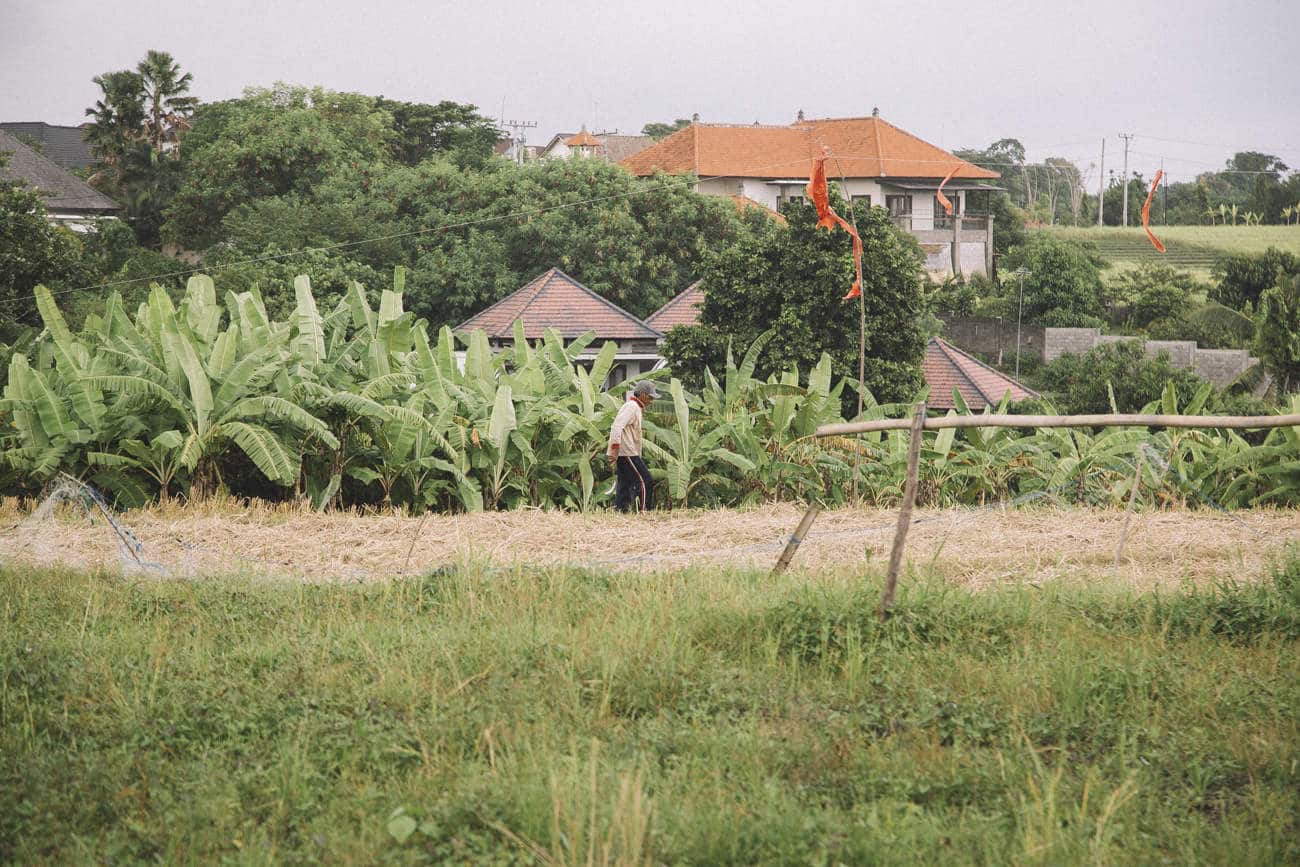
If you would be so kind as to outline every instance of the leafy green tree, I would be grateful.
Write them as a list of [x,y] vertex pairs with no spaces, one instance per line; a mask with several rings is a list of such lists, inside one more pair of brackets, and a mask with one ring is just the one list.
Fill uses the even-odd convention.
[[164,237],[190,249],[203,250],[223,239],[222,220],[230,213],[266,197],[310,194],[320,183],[342,171],[385,162],[393,139],[391,114],[377,108],[374,99],[361,95],[279,85],[272,89],[249,89],[241,99],[202,108],[196,114],[181,157],[185,175],[167,213]]
[[390,113],[395,137],[390,147],[393,158],[402,164],[413,166],[434,155],[452,153],[459,154],[459,162],[479,163],[491,154],[498,135],[495,123],[480,115],[476,106],[444,100],[436,104],[412,103],[378,97],[375,102],[376,109]]
[[407,300],[412,310],[434,323],[458,323],[515,290],[547,268],[558,267],[632,313],[645,317],[695,279],[706,251],[729,242],[741,231],[742,220],[728,201],[696,195],[681,178],[638,179],[618,167],[596,160],[543,161],[522,166],[496,159],[475,170],[444,159],[429,159],[416,166],[369,164],[344,166],[309,189],[262,197],[227,215],[219,230],[225,240],[216,250],[218,258],[260,258],[306,247],[345,245],[318,258],[325,270],[315,269],[316,254],[241,268],[245,280],[261,282],[272,307],[280,303],[274,296],[293,273],[307,273],[324,292],[337,291],[346,279],[367,280],[362,268],[379,275],[399,263],[408,267]]
[[[93,275],[83,262],[80,242],[74,233],[49,221],[41,198],[36,191],[0,176],[0,341],[9,342],[15,338],[23,326],[33,326],[39,323],[38,311],[32,301],[32,291],[40,282],[57,288],[92,281]],[[0,153],[0,167],[8,160]]]
[[1266,367],[1275,379],[1278,394],[1283,395],[1300,390],[1300,275],[1283,275],[1276,284],[1261,295],[1257,350]]
[[1102,287],[1100,272],[1104,264],[1091,249],[1066,241],[1046,232],[1037,232],[1030,235],[1026,243],[1011,249],[1000,264],[999,272],[1004,282],[1004,292],[1017,298],[1021,281],[1010,276],[1022,266],[1029,272],[1024,278],[1024,316],[1027,321],[1042,321],[1050,318],[1056,324],[1066,325],[1080,317],[1099,317],[1103,311],[1101,303]]
[[[700,325],[719,337],[682,335],[665,348],[669,363],[687,375],[695,362],[691,357],[674,357],[670,352],[689,347],[717,346],[718,338],[746,347],[770,328],[776,332],[759,363],[760,377],[794,368],[811,369],[826,351],[838,376],[857,377],[859,336],[859,304],[840,300],[853,281],[851,245],[847,234],[816,229],[816,213],[810,204],[792,204],[785,209],[786,225],[771,223],[763,230],[749,234],[710,258],[703,275],[704,300]],[[884,208],[857,208],[857,227],[865,246],[863,266],[867,345],[865,384],[880,401],[895,401],[911,399],[921,385],[919,366],[925,347],[921,324],[921,253],[913,237],[896,229]]]
[[642,131],[642,135],[650,136],[657,140],[665,138],[675,132],[690,125],[692,121],[689,119],[680,118],[670,123],[662,122],[652,122],[644,125]]
[[1215,281],[1209,292],[1210,299],[1238,310],[1257,307],[1262,294],[1277,283],[1280,275],[1300,275],[1300,258],[1286,251],[1271,247],[1261,254],[1231,254],[1220,259],[1213,265],[1212,274]]
[[1097,346],[1082,356],[1066,354],[1042,366],[1036,374],[1036,387],[1051,397],[1056,407],[1067,413],[1138,412],[1149,403],[1160,399],[1168,383],[1172,382],[1180,394],[1191,395],[1206,384],[1191,371],[1173,366],[1165,352],[1153,358],[1146,357],[1142,345],[1134,339]]

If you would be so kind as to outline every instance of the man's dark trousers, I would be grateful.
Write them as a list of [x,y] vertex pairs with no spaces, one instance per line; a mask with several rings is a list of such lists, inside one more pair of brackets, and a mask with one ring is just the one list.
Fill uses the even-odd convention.
[[618,456],[616,470],[615,509],[621,512],[630,511],[634,503],[638,503],[640,511],[649,511],[653,505],[653,481],[649,470],[640,456]]

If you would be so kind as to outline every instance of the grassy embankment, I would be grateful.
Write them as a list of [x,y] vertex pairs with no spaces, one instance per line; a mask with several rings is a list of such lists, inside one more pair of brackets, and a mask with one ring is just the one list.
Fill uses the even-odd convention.
[[1143,264],[1164,264],[1193,273],[1202,279],[1208,279],[1215,260],[1224,254],[1243,253],[1260,253],[1272,246],[1300,255],[1300,226],[1221,226],[1157,226],[1152,229],[1167,247],[1167,253],[1161,254],[1153,248],[1141,228],[1095,227],[1082,228],[1056,227],[1049,230],[1066,239],[1093,242],[1102,257],[1112,264],[1117,271],[1129,270]]
[[1295,556],[1264,582],[1162,595],[1048,584],[972,593],[906,580],[897,616],[883,627],[873,617],[879,582],[812,576],[772,581],[759,572],[689,571],[651,577],[546,570],[452,574],[361,586],[204,581],[126,581],[101,575],[0,569],[0,861],[71,863],[133,861],[263,863],[318,861],[363,863],[651,860],[670,863],[1296,863],[1300,852],[1300,562]]

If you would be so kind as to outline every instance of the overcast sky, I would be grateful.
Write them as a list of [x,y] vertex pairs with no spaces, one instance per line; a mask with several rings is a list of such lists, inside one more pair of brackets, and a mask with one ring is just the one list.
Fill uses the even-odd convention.
[[553,133],[587,127],[637,133],[646,122],[700,114],[702,121],[790,123],[800,108],[810,117],[866,115],[877,105],[884,118],[945,148],[981,146],[1004,136],[1021,138],[1035,159],[1055,154],[1094,164],[1105,136],[1107,169],[1118,167],[1119,132],[1134,132],[1129,164],[1149,177],[1163,155],[1175,181],[1218,166],[1236,149],[1267,150],[1300,169],[1300,79],[1294,42],[1300,33],[1300,0],[1186,0],[1182,2],[1019,0],[895,0],[891,2],[764,2],[760,0],[621,0],[544,2],[371,0],[0,0],[0,119],[77,123],[98,95],[92,75],[133,66],[150,47],[170,51],[195,78],[193,93],[206,101],[236,96],[246,87],[283,81],[427,102],[449,99],[477,104],[488,116],[537,121],[528,141],[544,143]]

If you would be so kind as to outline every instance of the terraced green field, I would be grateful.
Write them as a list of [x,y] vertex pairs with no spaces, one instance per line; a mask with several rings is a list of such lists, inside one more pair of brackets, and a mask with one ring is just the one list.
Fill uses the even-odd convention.
[[1166,245],[1167,253],[1161,254],[1152,246],[1141,228],[1057,228],[1043,229],[1069,240],[1093,242],[1102,257],[1119,270],[1126,270],[1147,263],[1162,263],[1207,277],[1216,259],[1225,254],[1262,252],[1270,247],[1276,247],[1300,255],[1300,226],[1167,226],[1152,229]]

